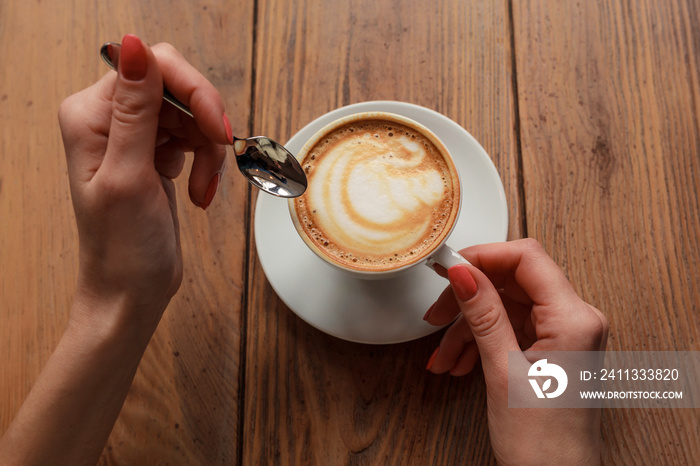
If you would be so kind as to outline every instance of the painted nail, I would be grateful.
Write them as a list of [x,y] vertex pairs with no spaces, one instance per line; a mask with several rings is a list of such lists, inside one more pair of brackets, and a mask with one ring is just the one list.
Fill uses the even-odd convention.
[[224,112],[223,117],[223,122],[227,139],[229,144],[233,144],[233,140],[232,129],[230,122],[226,114]]
[[123,36],[119,62],[119,69],[122,76],[127,80],[136,81],[142,80],[146,74],[148,61],[146,51],[140,39],[133,35],[128,34]]
[[429,359],[428,363],[426,367],[426,370],[430,370],[435,362],[435,361],[437,358],[440,348],[439,346],[438,348],[436,348]]
[[452,266],[448,271],[448,277],[457,298],[462,301],[468,301],[474,297],[478,290],[477,284],[466,266],[460,265]]
[[436,306],[436,303],[434,303],[428,310],[423,317],[423,321],[424,319],[426,322],[430,315],[433,311]]
[[214,175],[211,180],[209,184],[206,192],[204,201],[201,206],[204,211],[211,203],[218,189],[218,187],[221,177],[221,173],[219,172]]

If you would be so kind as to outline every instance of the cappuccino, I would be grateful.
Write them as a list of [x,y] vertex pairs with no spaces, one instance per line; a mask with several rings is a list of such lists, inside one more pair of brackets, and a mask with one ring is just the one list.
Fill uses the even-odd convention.
[[416,123],[393,115],[368,113],[347,118],[307,144],[299,155],[308,179],[308,187],[305,194],[294,200],[290,208],[295,225],[305,242],[332,263],[351,270],[380,272],[397,269],[422,260],[443,242],[451,230],[459,211],[460,187],[455,166],[443,144],[430,132]]

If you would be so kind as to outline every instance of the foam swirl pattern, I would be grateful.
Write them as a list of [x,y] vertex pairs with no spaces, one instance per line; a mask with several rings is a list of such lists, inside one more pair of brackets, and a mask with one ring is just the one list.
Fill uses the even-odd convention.
[[340,127],[314,145],[307,153],[302,162],[309,181],[307,192],[295,201],[294,206],[299,224],[315,247],[335,262],[356,270],[379,271],[403,266],[420,260],[442,241],[455,217],[459,193],[458,183],[437,147],[421,133],[395,122],[365,120]]

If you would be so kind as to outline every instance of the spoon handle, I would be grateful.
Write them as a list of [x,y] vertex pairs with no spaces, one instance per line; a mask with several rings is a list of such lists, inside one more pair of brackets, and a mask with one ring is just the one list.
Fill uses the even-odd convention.
[[[100,55],[102,59],[108,66],[114,70],[117,70],[118,63],[121,44],[117,43],[107,42],[100,48]],[[163,92],[163,99],[176,107],[183,112],[191,117],[194,117],[189,107],[174,97],[168,89],[164,87]]]

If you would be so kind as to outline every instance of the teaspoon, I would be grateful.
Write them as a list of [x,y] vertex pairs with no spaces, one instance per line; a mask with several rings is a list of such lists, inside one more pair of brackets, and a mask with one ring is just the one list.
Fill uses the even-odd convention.
[[[300,196],[306,190],[307,180],[304,172],[298,161],[288,150],[278,143],[264,136],[241,138],[233,137],[233,147],[238,168],[251,184],[266,192],[279,197],[291,198]],[[105,43],[100,50],[102,60],[113,69],[117,69],[120,47],[119,43]],[[191,110],[164,88],[162,98],[189,116],[193,117]]]

